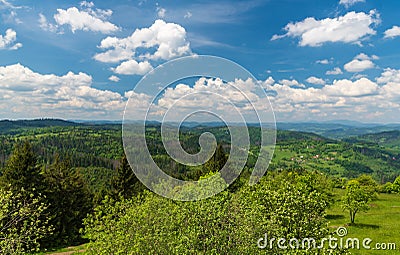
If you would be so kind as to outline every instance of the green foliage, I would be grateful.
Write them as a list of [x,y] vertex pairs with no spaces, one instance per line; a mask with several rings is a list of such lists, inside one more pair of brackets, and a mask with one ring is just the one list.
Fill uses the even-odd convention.
[[120,164],[116,171],[116,173],[111,180],[111,194],[116,200],[120,197],[127,199],[132,197],[133,195],[138,193],[144,189],[144,187],[141,182],[140,182],[131,168],[129,164],[125,154],[120,160]]
[[[85,237],[91,241],[88,246],[88,254],[257,254],[266,252],[257,247],[257,240],[267,233],[277,238],[298,237],[310,237],[321,238],[327,234],[326,223],[324,219],[324,213],[329,203],[327,194],[321,190],[322,185],[310,181],[320,178],[313,174],[289,174],[285,173],[274,177],[270,176],[262,179],[261,183],[251,187],[246,186],[234,193],[225,191],[207,199],[194,202],[179,202],[160,197],[148,191],[130,200],[114,201],[106,198],[103,205],[96,208],[94,213],[85,219]],[[275,255],[279,250],[274,249],[266,251]],[[193,191],[193,186],[181,188]]]
[[47,205],[42,202],[43,198],[39,195],[32,193],[28,193],[22,189],[22,193],[14,191],[6,190],[0,187],[0,254],[27,254],[25,252],[38,251],[40,246],[39,241],[44,237],[51,234],[52,228],[51,226],[44,216],[47,208]]
[[[267,178],[263,178],[260,183],[252,187],[246,187],[243,191],[238,194],[237,202],[239,205],[237,211],[235,221],[237,232],[239,254],[257,254],[261,252],[254,242],[262,238],[266,235],[271,238],[284,238],[288,240],[291,238],[312,238],[319,240],[328,234],[327,223],[324,218],[326,208],[331,204],[330,193],[326,193],[327,189],[323,189],[324,183],[314,182],[321,177],[314,174],[298,174],[291,172],[286,172]],[[267,251],[271,254],[287,253],[278,249],[275,244],[272,249],[268,246]]]
[[400,193],[400,176],[398,176],[393,183],[393,187],[392,188],[394,192],[399,193]]
[[111,193],[112,187],[111,189],[112,182],[111,180],[115,177],[116,171],[111,169],[100,167],[79,167],[72,170],[82,175],[83,180],[90,194],[93,199],[93,203],[96,205],[100,204],[106,195]]
[[82,239],[79,233],[79,230],[82,226],[82,220],[90,211],[92,207],[91,198],[86,185],[81,175],[69,166],[69,161],[60,161],[58,157],[56,157],[55,162],[45,171],[46,191],[48,202],[50,205],[48,209],[50,219],[50,223],[54,226],[54,230],[53,234],[44,240],[49,247],[62,245],[75,244],[82,242]]
[[37,159],[35,155],[29,142],[25,141],[24,143],[17,143],[11,156],[8,160],[1,179],[3,186],[10,187],[13,191],[17,191],[24,190],[28,192],[35,190],[41,190],[43,186],[42,178],[40,172],[40,168],[37,163]]
[[350,218],[351,223],[354,224],[356,214],[361,211],[365,211],[369,210],[369,203],[372,199],[374,195],[371,191],[368,186],[362,186],[358,180],[352,180],[348,182],[346,188],[346,192],[342,199],[342,208],[349,212]]

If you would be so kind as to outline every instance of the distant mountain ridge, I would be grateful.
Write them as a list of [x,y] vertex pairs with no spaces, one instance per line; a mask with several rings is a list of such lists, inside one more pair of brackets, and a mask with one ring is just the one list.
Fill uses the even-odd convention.
[[39,128],[43,127],[60,126],[78,126],[83,124],[81,124],[70,121],[59,119],[34,119],[32,120],[0,120],[0,133],[14,133],[12,132],[19,129],[28,128]]
[[[400,131],[400,124],[387,124],[363,123],[355,121],[341,120],[336,121],[314,122],[277,122],[276,126],[278,130],[283,130],[313,133],[327,138],[336,139],[345,139],[351,137],[358,137],[364,135],[394,131]],[[67,120],[59,119],[45,118],[43,119],[21,120],[0,120],[0,133],[5,134],[12,134],[15,130],[23,128],[36,128],[58,126],[72,126],[93,125],[97,126],[102,125],[121,125],[123,121],[97,120]],[[184,122],[182,126],[186,128],[203,127],[218,127],[226,125],[221,122]],[[147,121],[147,124],[152,125],[160,125],[160,123],[155,121]],[[258,126],[258,124],[249,123],[248,126]]]

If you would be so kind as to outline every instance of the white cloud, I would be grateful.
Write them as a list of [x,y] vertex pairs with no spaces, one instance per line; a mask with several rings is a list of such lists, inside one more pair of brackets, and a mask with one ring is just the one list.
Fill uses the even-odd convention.
[[364,2],[366,1],[364,0],[340,0],[339,4],[345,5],[346,9],[347,8],[357,3]]
[[[0,107],[4,109],[9,108],[16,117],[23,118],[55,117],[70,118],[94,118],[104,116],[108,118],[119,119],[124,106],[125,100],[120,94],[105,90],[100,90],[92,87],[92,77],[84,73],[77,74],[70,72],[62,76],[58,76],[53,74],[40,74],[20,64],[5,66],[0,66],[0,93],[3,97],[0,101]],[[0,114],[0,117],[7,117]]]
[[300,39],[299,46],[307,46],[316,47],[321,46],[325,43],[331,42],[354,43],[359,44],[368,36],[377,34],[376,32],[371,26],[380,22],[379,15],[373,10],[368,13],[361,12],[357,13],[355,12],[350,12],[342,16],[335,18],[328,18],[321,20],[317,20],[311,16],[302,21],[294,23],[288,23],[284,29],[288,32],[283,35],[274,35],[271,40],[275,40],[287,37],[299,37]]
[[324,60],[317,60],[316,62],[317,64],[321,64],[326,65],[330,63],[331,62],[327,59],[322,59]]
[[0,50],[5,49],[13,50],[17,50],[18,48],[22,47],[22,44],[20,43],[15,43],[17,36],[17,32],[10,28],[6,30],[5,35],[1,35],[0,33]]
[[119,82],[120,80],[120,78],[114,75],[111,76],[107,79],[114,82]]
[[[241,121],[241,115],[235,114],[237,109],[242,114],[244,118],[257,118],[252,109],[256,109],[263,117],[268,116],[267,111],[269,103],[265,94],[256,94],[257,89],[262,89],[252,79],[243,80],[237,79],[227,83],[218,78],[200,78],[195,83],[193,87],[185,84],[179,84],[174,87],[167,88],[155,104],[153,110],[149,111],[149,116],[161,116],[167,112],[177,120],[191,112],[201,110],[209,110],[215,114],[222,117],[227,121]],[[132,105],[138,105],[134,101]],[[271,117],[271,112],[269,112]]]
[[157,8],[157,16],[160,18],[165,18],[166,13],[166,9],[164,8]]
[[332,85],[325,86],[322,90],[328,95],[334,96],[357,97],[370,95],[376,93],[378,89],[378,85],[366,78],[362,78],[353,82],[347,79],[341,80],[335,80]]
[[[291,86],[293,82],[285,84],[277,83],[270,77],[259,83],[269,91],[274,91],[269,98],[278,120],[287,120],[296,121],[346,118],[363,121],[377,121],[377,117],[397,121],[399,116],[395,114],[400,105],[400,70],[392,69],[386,69],[375,82],[363,77],[353,81],[346,79],[336,80],[329,84],[325,84],[318,88],[309,87],[303,88],[296,86]],[[232,115],[232,111],[224,100],[228,100],[238,107],[240,111],[246,113],[251,107],[246,98],[234,88],[234,86],[247,93],[253,106],[259,110],[268,105],[267,99],[260,94],[255,92],[258,85],[252,80],[236,80],[232,82],[225,83],[218,79],[209,79],[201,78],[192,86],[180,84],[173,88],[168,88],[155,103],[154,109],[148,113],[152,116],[166,113],[169,108],[174,107],[173,115],[184,116],[190,110],[207,109],[212,108],[213,112],[223,116]],[[139,101],[133,105],[150,104],[143,101],[146,96],[130,92],[134,99]]]
[[[191,54],[190,45],[186,38],[186,32],[184,28],[177,24],[173,23],[167,23],[162,20],[157,20],[148,28],[136,29],[130,36],[121,39],[114,37],[108,37],[101,41],[99,48],[107,51],[105,52],[96,54],[94,58],[99,61],[104,62],[113,63],[125,60],[129,60],[134,57],[138,59],[159,60],[166,60],[185,55]],[[148,52],[144,54],[135,53],[138,48],[151,49],[156,48],[155,52],[152,54]]]
[[390,29],[386,30],[384,34],[385,34],[384,38],[392,38],[400,36],[400,27],[398,26],[394,26]]
[[400,70],[393,69],[389,68],[388,68],[384,70],[384,71],[381,75],[381,76],[377,78],[377,82],[380,84],[391,83],[399,83],[400,85]]
[[38,20],[40,28],[44,30],[44,31],[57,32],[58,32],[59,27],[55,24],[52,24],[48,22],[46,17],[41,13],[39,15],[39,20]]
[[317,85],[324,85],[326,83],[324,79],[323,81],[323,79],[312,76],[308,78],[307,77],[306,82]]
[[268,87],[273,85],[275,83],[275,79],[274,81],[273,77],[269,76],[266,80],[261,83],[263,87],[268,88]]
[[81,7],[86,7],[90,8],[94,7],[94,3],[92,2],[82,1],[80,4]]
[[108,34],[116,31],[120,28],[106,20],[112,15],[112,11],[110,10],[93,9],[94,5],[92,2],[87,2],[85,1],[80,3],[81,7],[85,7],[87,9],[79,9],[75,7],[71,7],[65,10],[63,9],[57,9],[58,13],[53,16],[58,26],[68,25],[73,33],[77,30],[100,32],[106,34]]
[[293,80],[282,79],[284,80],[280,80],[279,83],[286,86],[292,86],[301,87],[305,87],[305,85],[300,83],[296,80],[292,79]]
[[328,75],[338,75],[343,74],[342,69],[341,71],[340,67],[336,67],[332,70],[329,70],[325,73]]
[[374,55],[370,57],[367,55],[363,53],[358,54],[353,60],[348,63],[347,62],[344,66],[344,69],[349,72],[360,72],[364,71],[368,69],[371,69],[375,67],[375,65],[371,60],[371,59],[374,60],[379,59],[378,57]]
[[169,60],[178,57],[192,54],[185,29],[180,25],[173,23],[167,23],[162,20],[156,20],[150,27],[146,28],[137,29],[129,36],[125,38],[109,37],[102,40],[98,48],[105,52],[95,54],[94,59],[101,62],[108,63],[120,63],[118,66],[111,69],[116,73],[130,75],[143,75],[152,69],[152,62],[163,60]]
[[112,71],[118,74],[131,75],[143,75],[152,70],[152,66],[151,65],[148,61],[140,62],[139,63],[135,60],[130,60],[123,62],[118,66],[116,68],[112,68]]

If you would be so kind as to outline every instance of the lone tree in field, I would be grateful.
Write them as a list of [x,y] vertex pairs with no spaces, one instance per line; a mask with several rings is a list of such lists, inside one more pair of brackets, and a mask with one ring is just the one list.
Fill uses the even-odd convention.
[[356,214],[361,211],[365,211],[369,210],[369,205],[367,204],[371,201],[375,194],[371,193],[370,190],[366,189],[364,186],[360,185],[359,181],[355,180],[348,181],[346,188],[346,192],[342,199],[342,208],[349,212],[350,218],[351,223],[354,224]]

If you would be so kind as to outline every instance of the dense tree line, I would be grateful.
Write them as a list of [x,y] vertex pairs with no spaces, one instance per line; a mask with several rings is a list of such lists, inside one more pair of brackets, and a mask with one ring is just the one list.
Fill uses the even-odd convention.
[[[0,182],[0,198],[1,202],[0,211],[0,254],[18,254],[43,248],[47,248],[78,244],[85,241],[79,231],[83,226],[83,220],[104,197],[109,196],[117,199],[132,196],[140,192],[142,188],[128,164],[125,157],[121,158],[117,172],[106,168],[108,172],[100,184],[88,181],[90,169],[72,167],[68,159],[61,159],[58,154],[55,155],[51,165],[41,164],[30,143],[26,141],[22,143],[16,143],[13,151],[1,173]],[[91,172],[95,176],[99,176],[97,172]]]

